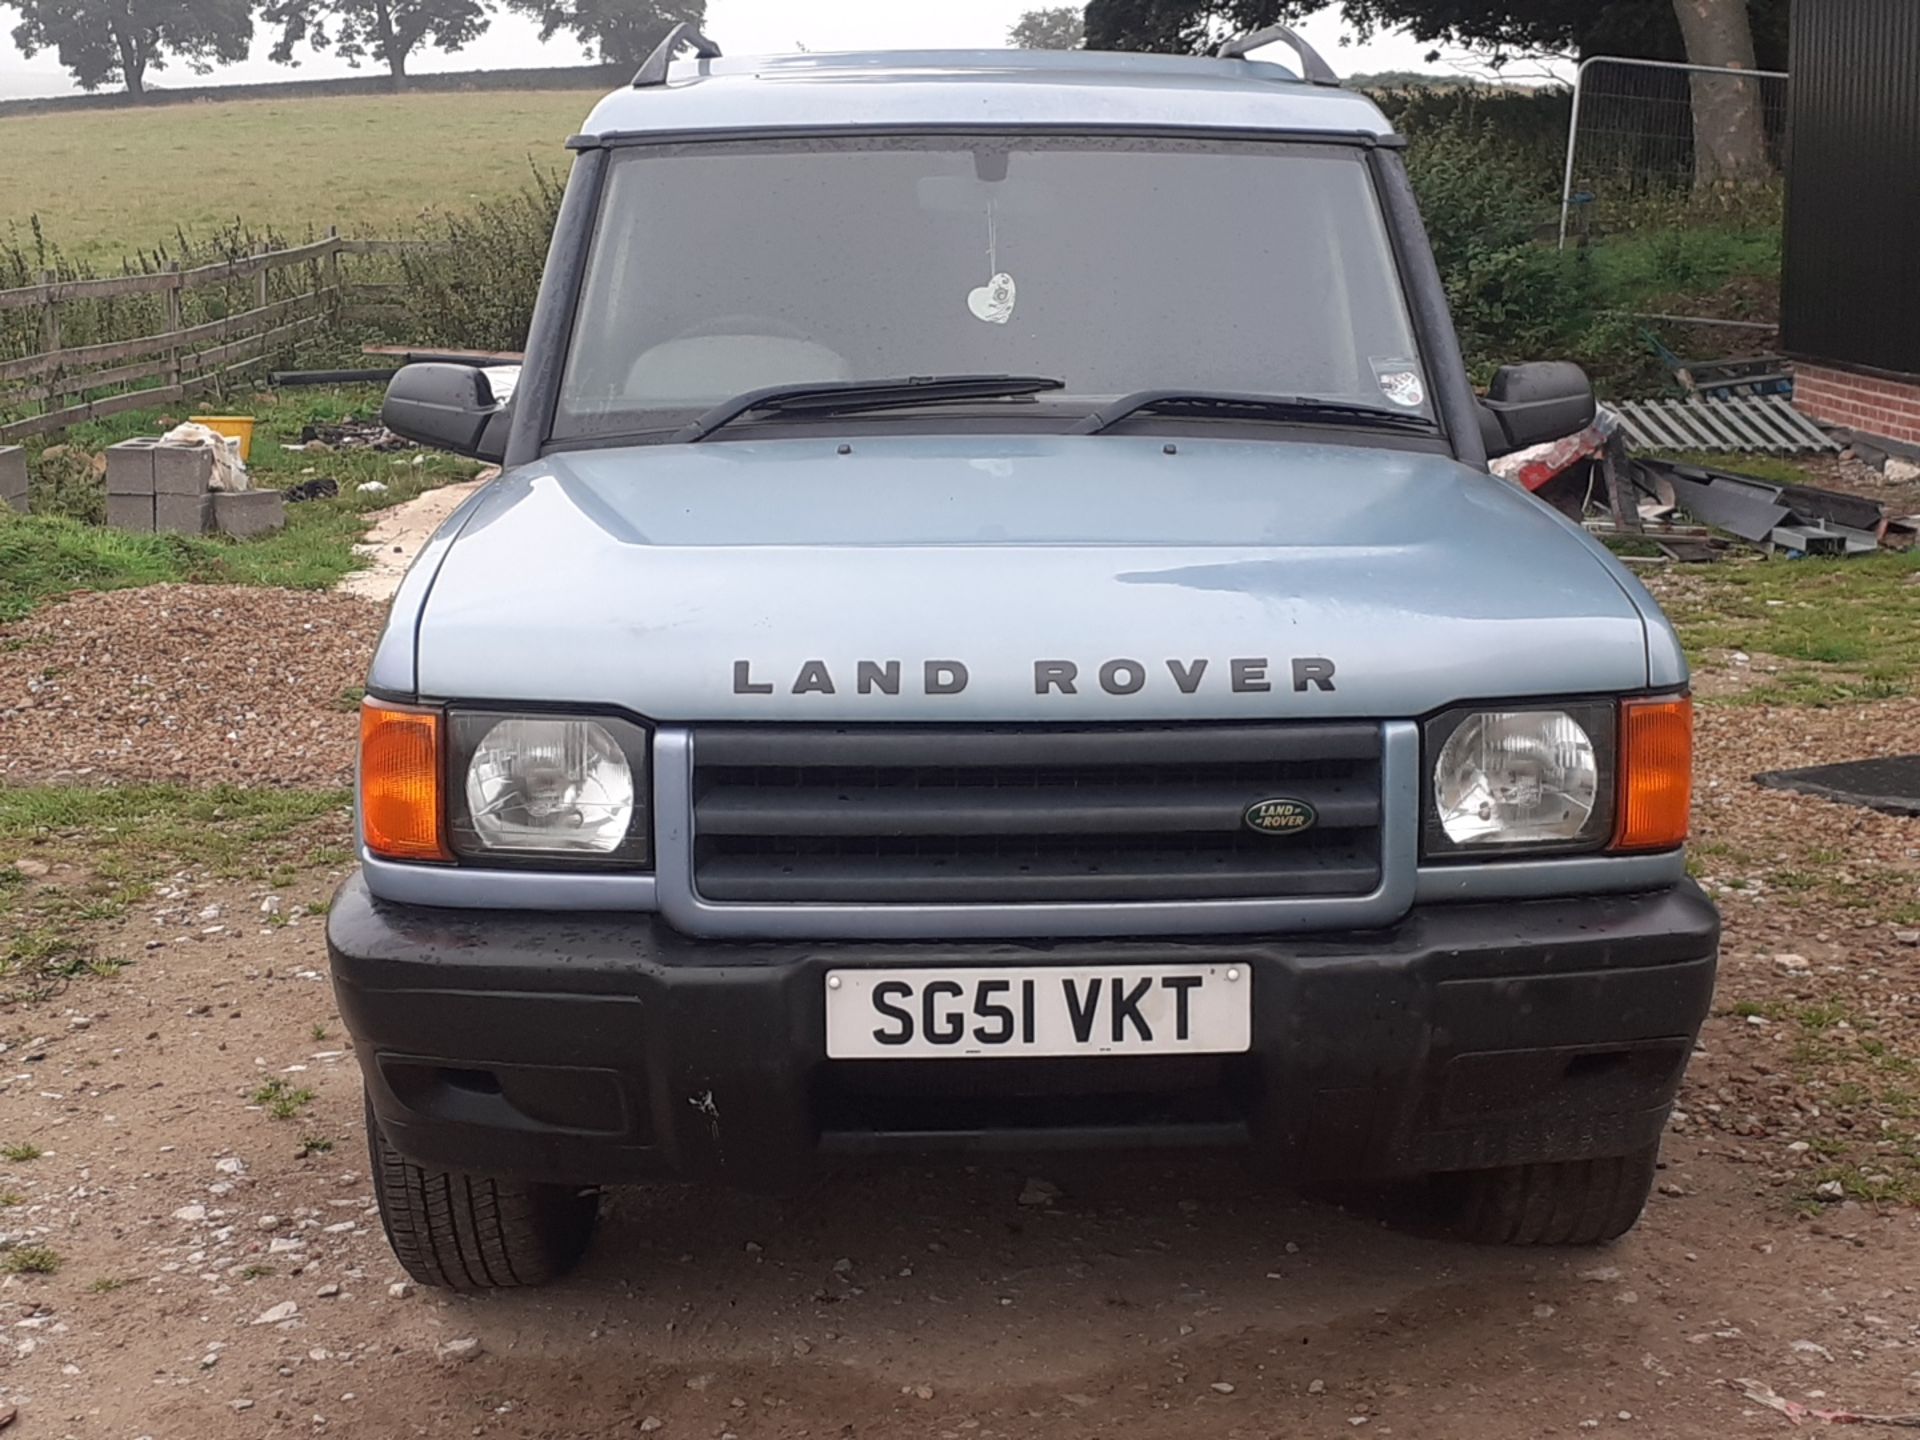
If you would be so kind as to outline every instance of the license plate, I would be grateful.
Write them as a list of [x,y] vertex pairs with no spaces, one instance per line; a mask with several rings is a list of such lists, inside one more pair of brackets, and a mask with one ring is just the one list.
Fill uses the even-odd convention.
[[1161,966],[979,968],[833,971],[826,976],[827,1055],[831,1058],[971,1058],[1005,1056],[1236,1053],[1249,1049],[1251,976],[1244,966],[1169,965]]

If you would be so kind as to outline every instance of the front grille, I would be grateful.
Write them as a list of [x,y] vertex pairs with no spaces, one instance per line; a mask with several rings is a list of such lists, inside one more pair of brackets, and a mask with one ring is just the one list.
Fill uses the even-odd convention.
[[[1376,725],[1351,723],[1111,727],[709,726],[693,733],[694,886],[701,898],[718,903],[989,904],[1349,897],[1373,892],[1380,879],[1381,733]],[[1249,805],[1273,797],[1305,800],[1318,812],[1313,828],[1283,836],[1253,831],[1244,822]]]

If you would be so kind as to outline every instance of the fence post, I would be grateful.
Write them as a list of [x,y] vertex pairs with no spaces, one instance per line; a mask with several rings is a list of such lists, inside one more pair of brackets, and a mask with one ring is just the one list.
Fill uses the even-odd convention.
[[[171,282],[164,293],[166,314],[166,333],[175,337],[184,327],[183,289],[180,278],[181,266],[178,260],[169,263],[167,270]],[[183,385],[182,352],[177,342],[168,348],[167,384],[172,388]]]
[[63,371],[58,362],[58,352],[62,349],[61,327],[55,288],[57,277],[54,270],[44,268],[41,273],[42,285],[46,287],[43,302],[43,331],[44,351],[56,361],[45,379],[44,412],[50,414],[57,408],[56,390]]
[[1591,57],[1581,62],[1577,70],[1573,89],[1561,200],[1557,249],[1564,251],[1567,240],[1581,105],[1587,69],[1592,62]]
[[265,258],[270,252],[267,242],[259,242],[256,247],[256,254],[262,261],[261,267],[256,277],[256,287],[255,300],[256,308],[264,308],[269,302],[269,286],[270,270]]
[[50,354],[61,350],[61,330],[55,290],[57,276],[55,270],[43,269],[41,273],[41,281],[45,291],[43,302],[44,349]]

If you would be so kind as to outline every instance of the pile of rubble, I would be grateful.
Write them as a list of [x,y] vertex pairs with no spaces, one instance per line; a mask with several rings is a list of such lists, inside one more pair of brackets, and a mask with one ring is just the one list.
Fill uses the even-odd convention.
[[1603,408],[1591,426],[1577,434],[1492,461],[1494,472],[1532,492],[1600,537],[1646,541],[1672,560],[1712,559],[1738,540],[1769,553],[1837,558],[1913,548],[1920,537],[1920,499],[1920,465],[1858,446],[1843,453],[1841,463],[1872,479],[1874,494],[1768,481],[1701,465],[1636,455],[1629,450],[1632,428]]

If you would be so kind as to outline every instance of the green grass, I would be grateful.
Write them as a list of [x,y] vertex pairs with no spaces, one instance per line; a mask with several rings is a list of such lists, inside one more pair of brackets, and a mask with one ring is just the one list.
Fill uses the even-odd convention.
[[1589,248],[1596,286],[1605,304],[1638,309],[1648,300],[1681,292],[1708,291],[1746,275],[1778,275],[1781,261],[1781,232],[1778,225],[1704,225],[1678,216],[1679,223],[1607,235]]
[[127,1286],[132,1281],[127,1277],[112,1276],[97,1278],[88,1285],[89,1292],[98,1295],[110,1294]]
[[[337,482],[338,497],[290,504],[284,530],[244,543],[217,536],[136,535],[53,515],[16,516],[0,507],[0,623],[20,617],[45,600],[75,590],[117,589],[170,582],[219,583],[313,589],[329,587],[363,563],[353,550],[377,511],[476,471],[474,464],[452,457],[430,453],[421,465],[393,464],[394,455],[346,451],[323,455],[286,452],[307,424],[378,414],[379,391],[363,387],[290,392],[284,397],[236,395],[221,403],[235,413],[254,413],[258,422],[250,468],[257,486],[276,489],[324,476]],[[126,438],[158,432],[172,416],[138,412],[74,429],[63,442],[95,452]],[[361,494],[356,487],[374,479],[389,487],[384,494]]]
[[1659,450],[1651,452],[1655,457],[1751,478],[1779,485],[1820,486],[1820,479],[1805,467],[1785,458],[1750,454],[1731,455],[1689,451]]
[[1696,663],[1717,651],[1736,651],[1802,662],[1716,703],[1741,704],[1774,703],[1830,706],[1911,694],[1920,675],[1920,553],[1875,555],[1851,560],[1772,560],[1725,564],[1696,572],[1684,592],[1669,597],[1666,607]]
[[0,1159],[15,1163],[29,1162],[41,1158],[44,1152],[40,1146],[31,1142],[10,1142],[5,1144],[0,1144]]
[[0,1254],[0,1272],[18,1275],[30,1274],[51,1275],[61,1267],[62,1259],[54,1250],[42,1245],[21,1245]]
[[118,963],[97,953],[93,923],[113,921],[150,893],[152,883],[187,866],[225,877],[269,878],[279,867],[320,865],[317,831],[343,825],[350,801],[346,792],[222,786],[205,791],[169,785],[98,787],[0,787],[0,876],[20,878],[12,862],[30,857],[73,872],[78,879],[50,879],[37,885],[0,884],[0,1001],[44,996],[81,975],[110,973]]
[[299,1148],[300,1158],[329,1154],[333,1149],[333,1143],[330,1139],[314,1136],[302,1137]]
[[295,1087],[282,1077],[272,1077],[257,1088],[250,1097],[250,1103],[264,1107],[273,1118],[285,1120],[293,1118],[315,1099],[315,1092],[310,1089]]
[[37,214],[50,237],[72,256],[116,271],[120,257],[172,240],[176,228],[206,235],[241,214],[254,227],[271,227],[297,242],[336,223],[345,233],[391,237],[418,225],[424,214],[509,195],[524,183],[528,161],[563,171],[568,157],[563,148],[597,98],[591,91],[566,90],[292,98],[58,113],[0,119],[0,145],[8,156],[7,184],[0,200],[0,232]]

